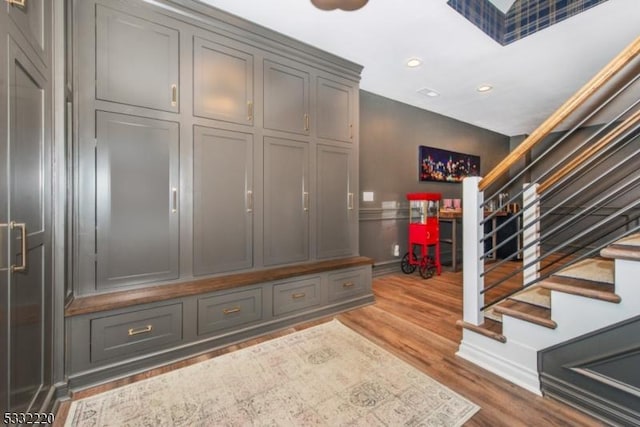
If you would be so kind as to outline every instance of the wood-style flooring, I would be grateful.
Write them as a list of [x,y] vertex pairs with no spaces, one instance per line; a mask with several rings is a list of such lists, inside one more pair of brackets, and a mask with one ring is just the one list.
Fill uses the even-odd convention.
[[[537,396],[495,375],[460,358],[455,355],[461,338],[461,330],[454,325],[462,316],[462,273],[444,272],[440,275],[424,281],[416,271],[413,275],[393,274],[373,279],[373,289],[377,299],[375,304],[336,316],[340,321],[398,356],[438,381],[479,405],[482,409],[464,425],[471,426],[601,426],[600,422],[558,401]],[[212,353],[112,383],[75,393],[72,398],[77,399],[178,368],[315,325],[331,319],[326,318],[304,324],[219,350]],[[70,402],[65,402],[59,409],[55,425],[63,425]]]

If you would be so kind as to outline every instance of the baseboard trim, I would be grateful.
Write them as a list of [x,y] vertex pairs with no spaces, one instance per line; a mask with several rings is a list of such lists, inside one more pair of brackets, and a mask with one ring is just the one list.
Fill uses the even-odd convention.
[[541,397],[539,376],[537,371],[532,371],[526,367],[515,363],[500,356],[463,340],[456,355],[489,371]]
[[640,412],[629,407],[622,406],[610,400],[577,387],[570,383],[549,375],[541,373],[541,384],[544,395],[562,402],[594,417],[608,424],[619,425],[640,425]]

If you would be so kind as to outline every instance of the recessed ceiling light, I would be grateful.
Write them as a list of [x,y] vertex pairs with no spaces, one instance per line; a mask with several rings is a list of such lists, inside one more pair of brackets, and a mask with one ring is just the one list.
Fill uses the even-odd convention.
[[493,88],[492,86],[487,84],[484,84],[477,87],[477,89],[478,92],[487,92],[492,90]]
[[414,68],[419,66],[422,65],[422,61],[418,58],[411,58],[407,60],[406,65],[409,67]]
[[428,97],[436,97],[440,96],[440,94],[434,90],[427,88],[425,88],[418,90],[418,94],[419,93]]

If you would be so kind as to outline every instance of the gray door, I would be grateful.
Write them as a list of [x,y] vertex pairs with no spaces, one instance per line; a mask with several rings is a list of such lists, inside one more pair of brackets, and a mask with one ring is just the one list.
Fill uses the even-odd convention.
[[97,4],[96,13],[96,98],[103,100],[174,112],[179,111],[178,101],[179,93],[179,32],[166,26]]
[[193,244],[194,276],[250,268],[253,264],[252,248],[253,242],[253,135],[203,127],[194,127],[194,182],[193,203],[194,215]]
[[309,73],[274,62],[265,60],[264,65],[264,128],[307,135],[309,134]]
[[351,188],[353,180],[351,175],[352,167],[352,151],[348,149],[318,144],[317,149],[317,205],[316,209],[317,215],[317,258],[326,258],[351,255],[355,249],[356,212],[354,194]]
[[309,205],[310,201],[308,191],[308,143],[278,138],[265,137],[264,142],[264,265],[272,265],[303,261],[308,259],[309,243]]
[[[0,35],[3,41],[0,47],[0,128],[6,130],[0,137],[0,250],[0,392],[0,413],[39,411],[51,384],[51,345],[52,327],[51,308],[52,294],[51,271],[51,139],[50,68],[43,62],[44,40],[49,40],[48,28],[44,23],[51,14],[50,5],[34,2],[26,7],[3,5],[0,11]],[[42,40],[42,46],[34,45],[34,41]]]
[[253,55],[232,47],[233,43],[229,40],[218,36],[217,42],[210,41],[195,37],[193,54],[194,74],[193,96],[194,102],[194,114],[201,117],[249,125],[253,125]]
[[317,136],[321,138],[345,142],[352,142],[353,136],[353,122],[355,103],[354,96],[355,92],[352,86],[347,85],[337,81],[319,77],[317,80]]
[[179,241],[179,128],[178,123],[105,112],[97,112],[96,168],[97,286],[102,289],[157,280],[174,279],[178,277]]

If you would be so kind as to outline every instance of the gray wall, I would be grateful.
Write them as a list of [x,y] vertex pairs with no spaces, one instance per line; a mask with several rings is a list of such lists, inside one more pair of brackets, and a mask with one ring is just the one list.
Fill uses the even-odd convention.
[[[405,196],[407,192],[440,192],[444,198],[461,198],[462,184],[452,183],[418,183],[418,146],[423,145],[481,156],[481,174],[486,173],[509,153],[509,137],[364,91],[360,91],[360,155],[359,159],[360,189],[360,254],[374,259],[376,264],[382,268],[385,264],[399,268],[399,260],[407,249],[408,206]],[[362,192],[374,192],[374,202],[365,202],[362,198]],[[450,245],[443,244],[441,250],[444,259],[450,259]],[[441,235],[448,238],[450,231],[449,224],[442,223]],[[394,244],[399,244],[400,256],[393,256]]]

